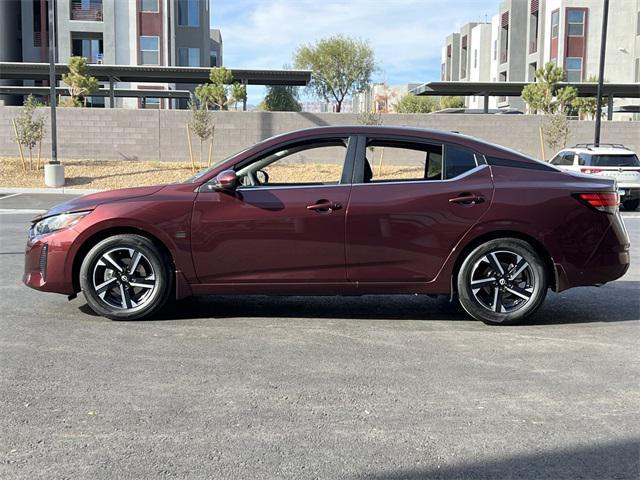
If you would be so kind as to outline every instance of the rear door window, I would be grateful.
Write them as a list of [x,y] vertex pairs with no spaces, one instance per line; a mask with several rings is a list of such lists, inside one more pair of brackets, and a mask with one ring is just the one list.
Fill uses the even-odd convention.
[[559,152],[551,161],[551,165],[568,166],[572,166],[574,161],[574,152]]
[[366,145],[366,154],[364,163],[363,182],[368,183],[410,181],[442,180],[442,144],[422,143],[398,140],[369,138]]

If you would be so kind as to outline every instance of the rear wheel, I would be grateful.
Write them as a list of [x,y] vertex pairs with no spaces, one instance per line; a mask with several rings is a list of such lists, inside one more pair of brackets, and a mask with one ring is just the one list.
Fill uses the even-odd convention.
[[172,280],[169,263],[160,250],[146,237],[130,234],[111,236],[100,242],[90,250],[83,261],[80,272],[80,285],[88,304],[97,313],[113,320],[135,320],[148,317],[158,312],[170,296]]
[[460,303],[469,315],[488,324],[515,324],[534,313],[541,305],[546,297],[547,287],[547,278],[544,263],[528,242],[512,238],[491,240],[475,248],[463,262],[457,278],[457,287]]
[[635,211],[640,205],[640,199],[635,199],[631,200],[627,200],[622,202],[623,208],[627,211]]

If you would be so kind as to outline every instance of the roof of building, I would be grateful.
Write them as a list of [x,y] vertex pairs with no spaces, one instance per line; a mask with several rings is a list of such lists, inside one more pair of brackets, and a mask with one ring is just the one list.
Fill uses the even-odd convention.
[[[204,83],[209,81],[210,67],[176,67],[91,64],[88,68],[88,73],[101,81],[113,80],[123,82],[178,83]],[[304,86],[308,84],[311,78],[311,72],[306,70],[264,70],[230,69],[235,80],[250,85],[281,85]],[[49,63],[0,62],[0,79],[31,80],[49,80]],[[55,67],[56,76],[60,78],[64,73],[68,73],[68,65],[58,63]]]
[[[478,82],[456,81],[436,81],[423,84],[411,91],[416,95],[459,96],[520,96],[523,88],[531,82]],[[640,98],[640,83],[604,83],[603,88],[603,96],[612,96],[622,98]],[[578,83],[567,83],[563,82],[558,84],[559,87],[570,85],[576,88],[579,96],[595,96],[597,91],[597,83],[582,82]]]

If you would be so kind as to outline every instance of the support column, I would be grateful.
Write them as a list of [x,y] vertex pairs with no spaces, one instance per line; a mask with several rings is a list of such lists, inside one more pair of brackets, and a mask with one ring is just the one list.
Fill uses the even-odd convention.
[[109,77],[109,104],[110,108],[115,108],[115,102],[114,83],[114,79],[113,77]]
[[[247,101],[245,96],[245,99],[243,101],[243,111],[246,111],[247,107]],[[242,82],[246,90],[247,86],[247,81],[246,79]]]
[[483,112],[485,114],[489,113],[489,96],[486,94],[484,94],[483,99],[484,97]]

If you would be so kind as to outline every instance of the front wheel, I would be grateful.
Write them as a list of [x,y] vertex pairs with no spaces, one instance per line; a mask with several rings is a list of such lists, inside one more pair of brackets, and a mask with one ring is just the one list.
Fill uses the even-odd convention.
[[169,262],[158,248],[148,238],[138,235],[125,234],[109,237],[95,245],[84,258],[80,271],[80,285],[89,306],[98,314],[114,320],[136,320],[148,317],[158,312],[168,300],[171,290],[172,280]]
[[544,264],[537,252],[525,241],[510,238],[491,240],[475,248],[462,263],[457,279],[457,289],[460,303],[469,315],[488,324],[515,324],[534,313],[541,305],[546,297],[547,287],[547,278]]

